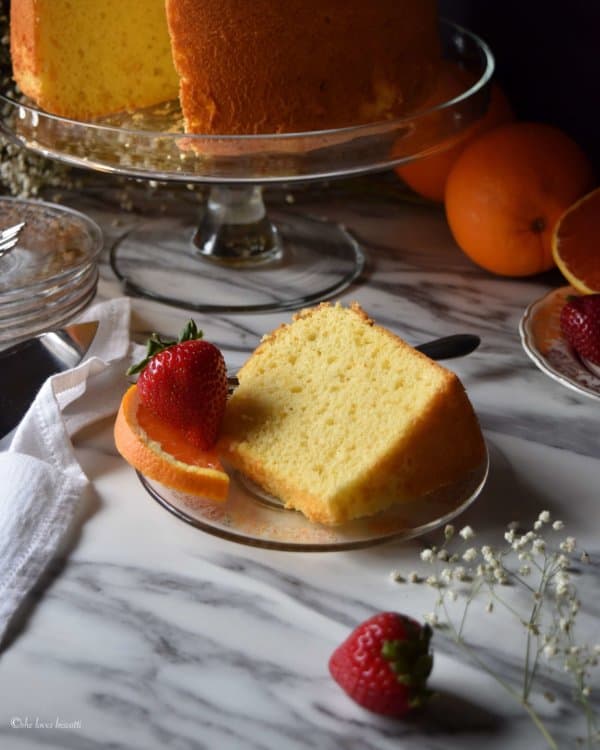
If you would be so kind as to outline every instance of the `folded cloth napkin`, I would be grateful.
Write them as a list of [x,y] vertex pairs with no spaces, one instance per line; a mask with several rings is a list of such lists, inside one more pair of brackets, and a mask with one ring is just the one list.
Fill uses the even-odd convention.
[[131,348],[129,334],[130,304],[128,299],[116,299],[90,307],[77,321],[99,321],[97,333],[84,360],[73,369],[50,377],[44,384],[13,436],[7,451],[0,453],[0,618],[0,643],[12,617],[63,544],[78,512],[82,494],[89,483],[75,457],[70,437],[79,429],[115,412],[126,383],[125,373]]

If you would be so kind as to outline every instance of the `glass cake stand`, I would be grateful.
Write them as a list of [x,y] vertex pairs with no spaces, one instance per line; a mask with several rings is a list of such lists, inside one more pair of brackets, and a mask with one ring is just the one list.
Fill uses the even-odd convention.
[[424,108],[400,119],[333,130],[286,134],[246,136],[185,135],[178,102],[86,123],[51,115],[5,91],[0,94],[1,131],[10,139],[36,153],[85,169],[162,182],[203,183],[211,187],[201,218],[178,210],[164,214],[152,210],[112,248],[111,266],[127,292],[200,312],[239,312],[293,309],[334,296],[350,285],[360,274],[366,261],[361,247],[345,227],[304,213],[293,206],[266,212],[262,194],[263,186],[276,184],[283,187],[305,182],[352,176],[385,170],[448,146],[458,134],[486,112],[494,63],[492,54],[482,39],[460,27],[444,21],[439,24],[444,58],[471,73],[472,85],[450,100],[432,97]]

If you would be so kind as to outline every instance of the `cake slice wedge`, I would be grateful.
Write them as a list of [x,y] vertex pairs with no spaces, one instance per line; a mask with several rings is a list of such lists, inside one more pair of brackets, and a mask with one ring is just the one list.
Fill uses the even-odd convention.
[[413,500],[465,476],[485,459],[485,447],[478,420],[458,376],[421,354],[389,330],[375,324],[356,303],[349,308],[325,303],[296,314],[292,323],[281,326],[265,337],[238,374],[240,385],[228,402],[219,447],[220,454],[232,465],[288,506],[301,511],[312,521],[331,525],[374,514],[396,503]]

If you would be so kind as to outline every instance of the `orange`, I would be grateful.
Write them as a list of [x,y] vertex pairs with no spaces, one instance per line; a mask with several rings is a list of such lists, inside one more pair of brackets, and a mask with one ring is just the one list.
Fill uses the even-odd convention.
[[494,273],[510,276],[527,276],[545,271],[554,266],[552,251],[552,232],[557,221],[564,211],[591,188],[593,177],[591,164],[577,144],[563,132],[553,126],[531,123],[512,123],[493,130],[477,139],[464,150],[450,172],[446,186],[445,203],[447,219],[456,242],[475,263]]
[[583,294],[600,293],[600,188],[586,195],[569,208],[560,218],[555,227],[552,239],[552,247],[554,260],[564,276],[577,291]]
[[[474,139],[498,126],[514,120],[514,114],[506,96],[497,84],[492,84],[490,92],[490,102],[485,115],[461,132],[441,145],[441,149],[432,154],[396,168],[396,172],[412,190],[424,197],[440,203],[444,201],[445,186],[449,172],[462,152]],[[463,92],[469,83],[464,72],[456,66],[445,70],[440,87],[444,92],[445,99],[449,99]]]
[[147,477],[155,480],[166,486],[185,493],[222,501],[227,498],[229,479],[214,451],[201,451],[188,444],[177,430],[156,417],[140,403],[136,384],[132,385],[123,396],[114,427],[114,436],[117,449],[126,461]]

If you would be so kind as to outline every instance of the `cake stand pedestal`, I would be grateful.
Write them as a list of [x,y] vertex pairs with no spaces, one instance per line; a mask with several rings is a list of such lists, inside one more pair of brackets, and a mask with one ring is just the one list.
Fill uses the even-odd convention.
[[196,311],[227,313],[294,309],[335,296],[354,282],[363,270],[365,259],[362,249],[345,227],[299,212],[295,207],[266,211],[261,188],[275,184],[285,188],[297,183],[359,175],[391,168],[450,145],[460,132],[486,112],[494,60],[485,42],[454,24],[442,22],[440,28],[444,60],[471,73],[472,85],[450,100],[433,97],[421,110],[396,120],[318,132],[249,136],[185,135],[178,101],[139,112],[124,114],[93,122],[80,122],[54,116],[5,92],[0,94],[0,127],[6,136],[34,152],[78,167],[156,181],[210,184],[210,193],[202,216],[182,221],[181,217],[161,214],[159,218],[146,217],[111,249],[111,266],[127,292]]

